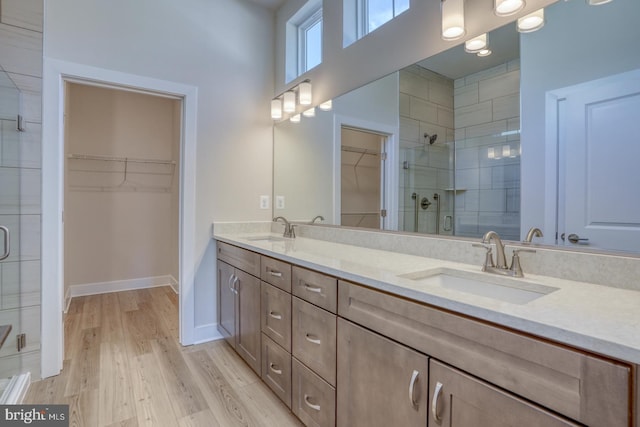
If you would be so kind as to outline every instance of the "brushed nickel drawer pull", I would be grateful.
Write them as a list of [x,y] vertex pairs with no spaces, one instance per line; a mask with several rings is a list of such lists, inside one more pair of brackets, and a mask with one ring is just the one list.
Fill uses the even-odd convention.
[[269,367],[271,371],[273,371],[275,374],[280,375],[282,374],[282,370],[277,368],[277,365],[273,364],[275,363],[270,363]]
[[268,273],[272,276],[281,278],[284,275],[280,272],[275,270],[268,270]]
[[418,402],[416,401],[415,394],[415,385],[418,380],[419,373],[417,370],[413,370],[409,386],[409,398],[411,403],[414,408],[418,408]]
[[319,411],[321,410],[321,406],[320,405],[312,404],[310,401],[310,396],[306,394],[304,396],[304,401],[307,406],[314,410]]
[[320,293],[322,292],[322,288],[321,287],[309,285],[308,283],[305,283],[304,286],[307,291],[316,293]]
[[439,400],[440,396],[442,393],[443,384],[439,382],[438,381],[435,387],[432,401],[431,410],[432,414],[436,421],[441,421],[442,419],[438,414],[438,408]]
[[306,333],[308,334],[305,335],[306,340],[312,343],[319,345],[321,344],[321,340],[315,335]]
[[269,316],[275,319],[280,320],[282,319],[282,315],[276,312],[272,311],[269,314]]

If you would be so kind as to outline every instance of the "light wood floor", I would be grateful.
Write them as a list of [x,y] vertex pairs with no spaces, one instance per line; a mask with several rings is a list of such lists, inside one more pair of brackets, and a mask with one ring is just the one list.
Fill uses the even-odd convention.
[[31,384],[24,403],[45,404],[70,404],[70,426],[222,426],[301,426],[299,422],[223,340],[184,348],[178,344],[178,303],[176,294],[168,287],[157,288],[74,298],[64,322],[65,332],[65,357],[63,370],[60,375]]

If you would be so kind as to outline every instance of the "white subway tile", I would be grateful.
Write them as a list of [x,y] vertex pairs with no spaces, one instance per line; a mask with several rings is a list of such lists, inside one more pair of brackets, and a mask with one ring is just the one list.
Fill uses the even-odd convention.
[[5,71],[12,73],[23,74],[38,77],[42,77],[42,33],[40,33],[0,23],[0,58],[2,58],[2,66]]
[[0,0],[0,22],[14,26],[43,33],[43,0]]

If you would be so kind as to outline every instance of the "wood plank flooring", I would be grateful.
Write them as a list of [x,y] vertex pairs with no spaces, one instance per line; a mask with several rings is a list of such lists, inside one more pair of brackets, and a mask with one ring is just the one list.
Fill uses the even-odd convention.
[[70,426],[88,427],[101,426],[204,426],[208,427],[247,426],[284,427],[301,425],[284,404],[276,398],[259,378],[223,340],[189,347],[181,347],[178,342],[178,298],[170,287],[156,288],[74,298],[64,320],[65,338],[65,359],[61,375],[32,383],[24,403],[70,405]]

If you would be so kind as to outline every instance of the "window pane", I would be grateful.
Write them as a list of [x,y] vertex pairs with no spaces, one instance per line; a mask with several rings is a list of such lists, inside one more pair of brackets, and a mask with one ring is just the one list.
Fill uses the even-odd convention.
[[409,9],[409,1],[411,0],[395,0],[395,6],[394,17],[396,17],[400,14]]
[[306,71],[316,66],[321,63],[322,55],[322,21],[320,20],[309,27],[306,31],[306,47],[305,51],[306,55]]
[[373,32],[376,28],[393,19],[393,0],[368,0],[367,21],[368,32]]

